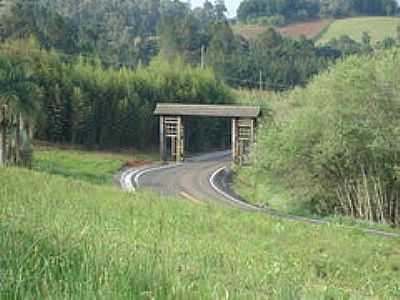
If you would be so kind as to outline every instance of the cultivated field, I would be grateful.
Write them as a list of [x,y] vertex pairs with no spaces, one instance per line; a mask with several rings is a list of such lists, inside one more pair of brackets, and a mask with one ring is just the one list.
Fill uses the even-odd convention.
[[343,35],[349,35],[353,40],[361,41],[362,36],[363,32],[368,32],[371,37],[373,43],[381,40],[387,37],[396,37],[396,29],[399,24],[400,26],[400,18],[392,17],[361,17],[359,18],[354,18],[339,20],[334,21],[329,27],[325,33],[320,37],[319,42],[322,44],[327,42],[334,38],[338,38]]
[[320,34],[331,22],[330,20],[318,20],[307,22],[297,23],[286,26],[278,29],[279,32],[284,36],[296,38],[302,36],[304,36],[311,39],[314,38]]
[[[317,36],[330,24],[331,20],[315,20],[315,21],[296,23],[276,29],[284,36],[295,38],[302,36],[304,36],[311,39]],[[267,26],[256,24],[241,24],[233,26],[234,32],[248,39],[255,39],[260,34],[266,30]]]
[[358,298],[393,299],[400,296],[400,240],[378,238],[333,225],[317,226],[274,220],[262,215],[246,213],[210,205],[198,205],[145,193],[130,194],[121,192],[115,188],[92,185],[58,176],[24,170],[8,168],[0,170],[0,225],[1,281],[0,298],[5,299],[192,299],[328,299]]

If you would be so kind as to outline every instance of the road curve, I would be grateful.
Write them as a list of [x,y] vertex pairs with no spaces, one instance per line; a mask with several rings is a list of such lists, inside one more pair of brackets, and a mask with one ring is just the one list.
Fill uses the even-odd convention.
[[230,152],[224,151],[194,157],[188,159],[183,163],[176,165],[164,166],[151,168],[137,173],[133,179],[136,188],[142,188],[149,189],[164,196],[181,196],[183,195],[192,200],[202,202],[217,201],[221,203],[232,205],[245,209],[253,210],[258,209],[243,202],[237,202],[233,201],[217,188],[226,184],[224,178],[219,175],[217,171],[221,170],[230,165]]

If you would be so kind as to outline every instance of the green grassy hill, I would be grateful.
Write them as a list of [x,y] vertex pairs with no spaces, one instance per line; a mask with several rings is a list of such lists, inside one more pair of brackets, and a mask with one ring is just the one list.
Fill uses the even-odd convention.
[[9,168],[0,170],[0,233],[1,299],[183,299],[290,299],[303,298],[310,299],[358,297],[386,299],[400,297],[400,241],[371,236],[335,225],[317,226],[272,219],[263,215],[246,213],[211,205],[198,205],[175,199],[168,199],[146,193],[124,193],[113,187],[94,185],[49,174]]
[[396,37],[396,29],[399,24],[400,26],[400,18],[392,17],[360,17],[333,21],[330,25],[320,38],[318,43],[325,43],[329,41],[334,38],[338,38],[343,35],[349,35],[353,40],[361,41],[361,39],[363,32],[368,32],[372,38],[372,42],[376,42],[381,40],[387,37]]

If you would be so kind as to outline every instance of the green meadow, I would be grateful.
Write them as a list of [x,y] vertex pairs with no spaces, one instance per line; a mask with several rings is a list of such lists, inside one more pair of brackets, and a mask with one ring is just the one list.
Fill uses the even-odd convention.
[[326,43],[335,38],[339,38],[343,35],[347,35],[360,43],[363,33],[366,32],[371,36],[371,41],[374,43],[382,40],[389,37],[395,38],[397,33],[396,34],[397,27],[400,23],[400,18],[396,17],[359,17],[355,18],[341,19],[332,22],[326,30],[322,35],[318,41],[318,43],[322,44]]
[[317,226],[273,219],[260,214],[245,213],[212,205],[197,205],[178,199],[166,199],[150,193],[124,193],[110,186],[95,185],[46,173],[4,167],[0,172],[0,299],[258,299],[359,299],[364,298],[395,299],[400,297],[400,240],[372,236],[336,225]]

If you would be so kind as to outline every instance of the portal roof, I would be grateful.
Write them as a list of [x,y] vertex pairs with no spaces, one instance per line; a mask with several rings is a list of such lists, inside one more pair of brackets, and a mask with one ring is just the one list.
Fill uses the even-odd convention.
[[161,103],[163,104],[158,104],[154,112],[155,115],[166,116],[197,116],[212,117],[235,118],[256,118],[260,116],[261,110],[259,106],[246,106],[224,105],[205,105],[195,104],[193,105],[181,104]]

